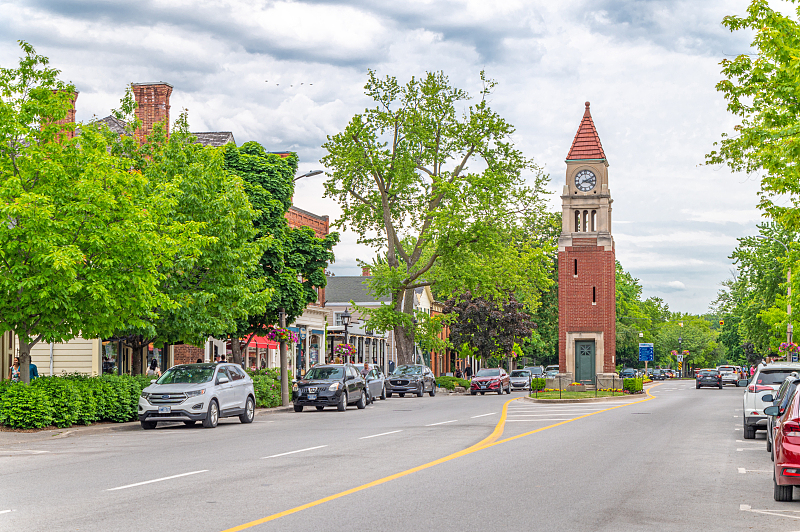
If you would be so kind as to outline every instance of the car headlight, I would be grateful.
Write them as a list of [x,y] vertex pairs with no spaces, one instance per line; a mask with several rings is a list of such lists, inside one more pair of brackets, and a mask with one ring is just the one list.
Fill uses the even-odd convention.
[[189,398],[194,397],[205,394],[206,389],[199,389],[201,390],[197,390],[185,392],[188,399]]
[[296,383],[292,385],[292,391],[296,392],[298,391],[298,387]]
[[336,382],[329,386],[329,390],[332,391],[336,391],[340,389],[342,383]]
[[149,393],[142,391],[141,393],[141,397],[145,399],[148,399],[150,395]]

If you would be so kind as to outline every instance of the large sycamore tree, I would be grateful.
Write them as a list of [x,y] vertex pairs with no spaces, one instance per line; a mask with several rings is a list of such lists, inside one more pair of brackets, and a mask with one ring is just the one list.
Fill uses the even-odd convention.
[[90,127],[71,140],[65,133],[75,125],[61,126],[55,123],[66,118],[76,88],[58,79],[58,71],[48,66],[48,59],[38,55],[30,45],[21,43],[24,55],[16,68],[0,68],[0,331],[12,331],[18,336],[22,378],[27,382],[31,348],[40,341],[66,341],[80,334],[87,338],[110,335],[119,325],[141,323],[141,316],[159,303],[157,262],[165,257],[165,241],[153,216],[167,207],[158,196],[149,193],[145,176],[132,169],[127,160],[113,153],[104,134]]
[[[344,212],[337,224],[358,234],[360,241],[374,247],[379,258],[372,266],[373,276],[369,285],[375,295],[391,295],[391,303],[369,313],[369,327],[374,330],[394,330],[400,363],[412,362],[416,322],[427,320],[427,315],[413,312],[413,291],[428,285],[443,299],[470,289],[474,295],[498,295],[524,287],[522,298],[533,308],[539,293],[530,286],[547,286],[546,251],[516,236],[530,210],[542,209],[541,193],[546,177],[512,144],[513,127],[489,107],[488,99],[495,84],[481,73],[482,86],[478,100],[472,101],[467,91],[454,87],[443,73],[431,73],[402,85],[393,77],[380,78],[371,71],[364,89],[375,105],[354,116],[343,131],[327,139],[323,161],[329,172],[325,195],[336,199]],[[527,172],[530,185],[522,178]]]

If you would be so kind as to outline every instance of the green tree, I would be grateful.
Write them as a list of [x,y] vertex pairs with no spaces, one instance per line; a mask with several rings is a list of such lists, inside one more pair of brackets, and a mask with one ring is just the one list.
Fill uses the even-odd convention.
[[657,355],[657,362],[662,365],[677,365],[677,360],[670,352],[679,350],[689,352],[684,359],[684,367],[715,367],[723,360],[724,351],[717,341],[718,333],[712,330],[710,322],[702,317],[688,314],[674,313],[671,317],[670,321],[662,325],[654,342]]
[[[365,89],[376,105],[353,117],[343,131],[328,139],[323,163],[330,169],[325,195],[336,199],[344,212],[339,224],[358,233],[360,242],[374,246],[386,260],[373,265],[371,288],[375,295],[391,295],[392,303],[370,313],[369,326],[374,330],[394,330],[400,363],[410,362],[413,352],[412,329],[413,289],[433,285],[439,294],[453,295],[465,290],[498,296],[508,289],[525,294],[529,308],[535,308],[537,292],[523,287],[548,286],[544,252],[515,237],[524,213],[542,206],[543,174],[511,142],[512,126],[490,109],[487,99],[495,84],[480,74],[484,85],[479,102],[468,106],[469,94],[451,85],[444,73],[432,73],[401,86],[393,76],[381,80],[370,70]],[[534,172],[533,187],[526,187],[520,175],[526,171]]]
[[80,334],[86,337],[106,336],[123,324],[139,324],[143,315],[160,302],[158,262],[169,259],[165,241],[153,216],[169,202],[149,192],[146,179],[138,172],[129,170],[128,161],[113,153],[105,136],[95,128],[84,128],[79,142],[64,133],[73,130],[75,125],[58,125],[66,116],[76,89],[58,79],[59,72],[48,65],[48,60],[23,41],[23,55],[17,68],[0,68],[0,219],[5,220],[0,225],[0,330],[11,330],[19,337],[23,380],[27,381],[31,347],[40,341],[66,341]]

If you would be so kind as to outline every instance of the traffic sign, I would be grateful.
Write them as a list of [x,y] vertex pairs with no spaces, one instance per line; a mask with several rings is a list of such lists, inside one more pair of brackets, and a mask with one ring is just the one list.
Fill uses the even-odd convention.
[[639,343],[639,361],[654,361],[654,343]]
[[684,357],[684,355],[680,354],[678,355],[677,356],[677,360],[678,362],[682,362]]

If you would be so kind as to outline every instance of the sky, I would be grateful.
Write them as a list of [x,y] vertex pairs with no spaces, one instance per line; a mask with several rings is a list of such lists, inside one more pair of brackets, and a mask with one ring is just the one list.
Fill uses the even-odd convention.
[[[15,67],[20,53],[16,40],[27,40],[78,88],[77,120],[108,116],[131,82],[165,81],[173,85],[171,117],[187,108],[192,131],[232,131],[238,144],[255,139],[270,151],[295,150],[300,157],[300,173],[321,169],[322,144],[371,103],[363,93],[368,69],[405,81],[428,71],[444,70],[454,85],[478,95],[481,69],[499,83],[489,101],[497,112],[516,127],[515,144],[549,173],[552,210],[560,210],[559,196],[566,179],[564,161],[588,101],[608,161],[616,256],[624,268],[641,281],[644,297],[661,297],[673,311],[705,313],[734,266],[728,257],[742,236],[756,234],[756,224],[764,220],[756,207],[759,182],[754,176],[730,173],[727,168],[704,166],[704,158],[723,132],[731,132],[736,124],[715,84],[722,79],[720,60],[750,51],[751,34],[730,32],[720,24],[725,15],[746,13],[747,0],[545,0],[489,2],[485,0],[308,0],[304,1],[72,0],[0,1],[0,67]],[[324,174],[298,181],[294,205],[335,220],[341,213],[336,203],[323,197]],[[370,261],[375,251],[358,244],[353,233],[342,233],[331,271],[338,275],[360,275],[357,259]]]

